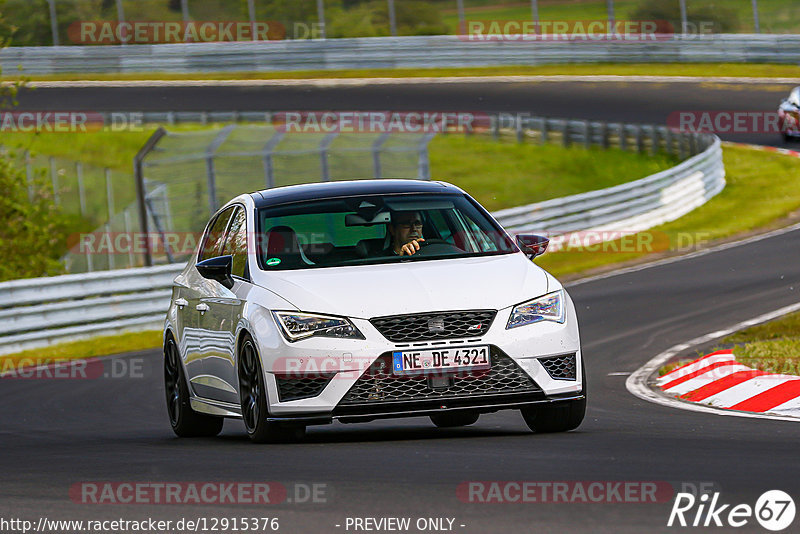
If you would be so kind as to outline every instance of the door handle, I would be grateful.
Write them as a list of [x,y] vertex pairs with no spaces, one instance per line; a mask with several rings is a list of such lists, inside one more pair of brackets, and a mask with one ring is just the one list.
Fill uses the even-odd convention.
[[196,310],[199,311],[200,311],[201,315],[205,313],[205,312],[209,310],[209,306],[208,305],[204,303],[201,303],[196,306]]
[[186,299],[182,298],[179,298],[175,300],[175,304],[181,309],[188,305],[188,301]]

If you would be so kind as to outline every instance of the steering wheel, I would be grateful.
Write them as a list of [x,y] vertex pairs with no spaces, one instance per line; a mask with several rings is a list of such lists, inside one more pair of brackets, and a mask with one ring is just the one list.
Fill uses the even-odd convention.
[[433,238],[419,242],[420,248],[415,254],[424,255],[451,254],[463,253],[464,251],[455,245],[443,239]]

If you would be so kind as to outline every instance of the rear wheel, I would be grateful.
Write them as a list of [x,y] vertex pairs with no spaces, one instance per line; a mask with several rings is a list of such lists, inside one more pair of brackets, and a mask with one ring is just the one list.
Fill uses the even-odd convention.
[[431,415],[430,418],[434,425],[440,428],[467,426],[475,423],[479,418],[479,414],[471,412],[456,412],[454,413],[443,413]]
[[190,406],[189,393],[179,354],[174,340],[170,335],[164,349],[164,373],[167,410],[172,428],[175,434],[181,437],[210,437],[218,435],[223,426],[223,418],[195,412]]
[[241,344],[238,369],[242,416],[248,435],[253,442],[260,443],[294,441],[301,440],[305,433],[305,425],[295,425],[289,426],[267,420],[268,416],[267,394],[259,357],[251,338],[247,335]]

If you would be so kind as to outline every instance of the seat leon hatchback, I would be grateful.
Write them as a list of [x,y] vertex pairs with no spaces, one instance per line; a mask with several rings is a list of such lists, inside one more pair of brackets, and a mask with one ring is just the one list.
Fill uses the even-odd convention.
[[364,422],[384,418],[426,416],[438,427],[470,426],[483,414],[509,409],[520,410],[527,425],[536,432],[569,431],[582,423],[586,404],[585,376],[575,307],[561,283],[530,260],[545,251],[547,239],[533,235],[511,236],[466,192],[448,183],[389,179],[334,182],[283,187],[237,196],[212,216],[193,256],[175,280],[164,331],[164,370],[168,413],[173,430],[180,436],[217,435],[225,418],[240,418],[253,442],[299,439],[309,425]]

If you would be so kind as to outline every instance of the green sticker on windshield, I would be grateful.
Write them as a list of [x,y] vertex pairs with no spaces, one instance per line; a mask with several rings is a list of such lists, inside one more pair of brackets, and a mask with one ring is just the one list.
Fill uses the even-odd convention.
[[281,263],[281,259],[279,258],[271,258],[266,261],[266,265],[269,266],[275,266]]

